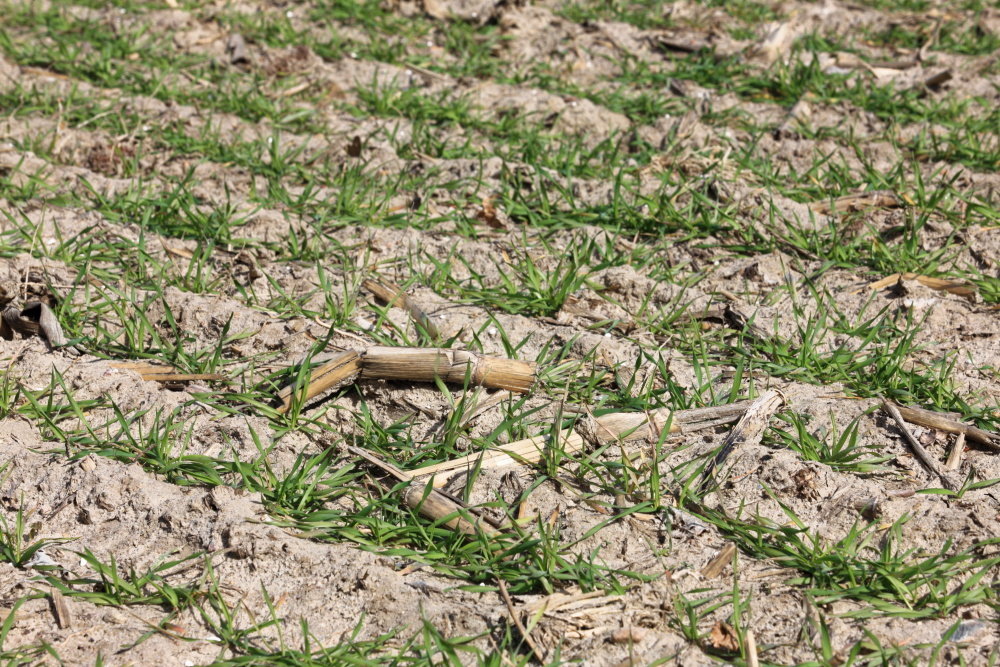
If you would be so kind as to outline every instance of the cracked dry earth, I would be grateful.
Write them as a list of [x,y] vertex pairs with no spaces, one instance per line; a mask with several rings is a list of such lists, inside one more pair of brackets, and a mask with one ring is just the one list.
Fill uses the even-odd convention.
[[[986,664],[999,640],[995,591],[1000,502],[988,484],[957,497],[914,492],[937,486],[864,387],[880,383],[876,360],[834,378],[824,360],[873,345],[859,325],[882,316],[910,333],[900,371],[938,381],[989,429],[1000,392],[1000,323],[997,318],[998,214],[997,53],[964,53],[957,36],[1000,40],[997,6],[890,8],[889,3],[735,3],[748,12],[727,12],[723,3],[438,0],[370,2],[369,22],[333,3],[86,3],[2,0],[0,67],[0,278],[20,281],[24,300],[47,299],[85,354],[72,356],[37,339],[0,340],[4,540],[46,541],[33,562],[0,562],[0,602],[10,623],[1,648],[28,663],[193,665],[242,658],[252,644],[268,662],[281,645],[314,649],[396,633],[368,656],[418,653],[408,642],[426,624],[446,639],[470,638],[462,661],[502,652],[501,662],[576,660],[589,665],[704,664],[746,660],[744,630],[753,629],[761,660],[771,664],[841,664],[886,656],[901,663]],[[524,499],[522,515],[540,517],[562,558],[590,563],[603,580],[529,578],[509,584],[516,608],[553,607],[531,629],[535,650],[522,643],[493,580],[462,578],[420,562],[427,545],[375,534],[293,522],[274,493],[249,486],[232,462],[267,466],[277,487],[304,459],[325,454],[327,475],[352,463],[347,444],[365,445],[376,424],[416,443],[433,443],[452,404],[436,385],[359,381],[303,408],[301,429],[260,407],[325,338],[331,350],[423,342],[404,310],[389,308],[360,287],[374,273],[403,286],[452,346],[538,362],[543,383],[522,402],[510,398],[475,416],[453,444],[459,454],[497,432],[499,442],[540,431],[562,411],[561,401],[626,410],[698,406],[778,387],[811,434],[840,433],[854,420],[867,456],[885,457],[884,470],[862,472],[806,459],[776,434],[794,430],[783,420],[732,455],[704,506],[759,525],[800,527],[819,552],[867,530],[859,560],[904,553],[906,562],[970,553],[983,570],[958,570],[938,591],[981,590],[951,606],[912,594],[915,613],[874,611],[871,601],[846,593],[823,597],[796,564],[762,556],[733,533],[685,509],[640,507],[644,493],[608,481],[639,481],[659,447],[645,440],[598,451],[590,468],[564,461],[559,483],[532,466],[482,471],[468,490],[463,476],[448,487],[474,505]],[[183,559],[161,575],[169,586],[215,591],[174,612],[162,602],[117,604],[67,591],[68,620],[56,614],[53,577],[77,593],[107,592],[87,554],[128,574]],[[781,83],[805,67],[818,82],[825,78],[987,121],[960,135],[935,117],[891,119],[846,94],[783,99]],[[722,443],[730,426],[669,437],[658,465],[666,500]],[[214,370],[232,379],[168,386],[111,363],[129,357],[185,366],[176,348],[220,354]],[[801,374],[767,354],[740,356],[754,342],[725,319],[694,315],[725,304],[751,316],[771,339],[800,350]],[[355,476],[349,494],[318,503],[335,524],[383,494],[370,476]],[[1000,478],[1000,454],[970,441],[958,471],[972,482]],[[894,205],[828,210],[832,198],[870,189],[895,189]],[[948,291],[914,278],[868,287],[888,274],[898,251],[899,269],[973,287]],[[955,436],[911,426],[934,457],[944,462]],[[954,410],[919,387],[898,385],[896,397],[929,409]],[[740,63],[739,77],[773,82],[756,88],[700,72],[721,62]],[[216,480],[193,477],[170,463],[184,459],[219,462]],[[221,607],[246,634],[245,644],[217,636]],[[710,576],[703,569],[733,540],[737,558]],[[169,422],[174,449],[144,456]],[[870,37],[907,31],[920,38],[906,47]],[[383,525],[428,521],[399,511],[384,513]],[[129,54],[99,43],[100,33],[135,45]],[[596,591],[561,608],[548,596]],[[541,307],[525,296],[548,290],[560,298]],[[622,460],[638,461],[635,478],[617,477]],[[832,328],[834,311],[860,331]]]

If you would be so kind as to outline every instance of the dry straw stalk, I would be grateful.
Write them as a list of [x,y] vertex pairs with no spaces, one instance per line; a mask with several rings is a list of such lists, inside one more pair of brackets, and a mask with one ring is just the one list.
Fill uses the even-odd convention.
[[448,383],[463,384],[468,379],[470,385],[528,393],[535,381],[535,366],[531,363],[503,358],[491,357],[467,351],[431,348],[374,347],[364,351],[361,360],[361,378],[434,382],[437,378]]
[[[465,505],[434,489],[430,482],[423,484],[417,483],[409,486],[403,493],[403,500],[406,505],[422,515],[435,521],[443,521],[442,525],[462,533],[474,535],[480,530],[491,536],[499,534],[498,530],[491,526],[483,519],[476,517],[474,521],[466,517],[471,517]],[[402,482],[413,479],[410,474],[387,462],[379,459],[363,449],[355,447],[348,447],[349,452],[366,460]]]
[[190,374],[178,373],[174,367],[167,365],[144,362],[112,362],[108,364],[115,368],[138,372],[144,381],[155,381],[164,383],[201,380],[226,380],[226,375],[213,373],[201,374]]
[[499,531],[491,526],[484,520],[470,514],[464,506],[436,490],[431,483],[426,484],[414,483],[403,492],[403,500],[406,505],[424,516],[440,523],[444,526],[458,532],[474,535],[481,531],[491,536],[498,535]]
[[[412,470],[406,473],[413,477],[421,477],[438,473],[464,469],[504,467],[521,463],[535,463],[541,460],[547,451],[551,451],[554,447],[564,454],[578,453],[583,447],[584,439],[567,428],[560,434],[557,442],[553,443],[551,436],[536,436],[461,457],[457,459]],[[439,480],[435,479],[435,486],[442,486],[446,482],[443,478]]]
[[[361,370],[359,354],[353,350],[345,350],[311,372],[307,382],[302,400],[306,401],[341,383],[357,373]],[[276,409],[280,413],[286,412],[290,409],[296,390],[294,384],[284,388],[278,393],[277,398],[282,404]]]
[[1000,451],[1000,446],[996,442],[1000,439],[1000,435],[952,419],[945,413],[941,413],[918,408],[896,405],[896,409],[905,421],[927,427],[954,434],[963,434],[967,439],[987,447],[995,451]]

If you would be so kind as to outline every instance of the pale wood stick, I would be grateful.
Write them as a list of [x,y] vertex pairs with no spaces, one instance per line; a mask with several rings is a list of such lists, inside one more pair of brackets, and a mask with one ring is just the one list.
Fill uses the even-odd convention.
[[535,381],[535,364],[517,360],[487,356],[468,351],[433,348],[373,347],[364,351],[361,361],[362,378],[406,380],[432,382],[436,379],[458,384],[463,384],[468,376],[470,384],[525,393],[529,392]]
[[948,469],[957,470],[960,468],[962,456],[964,452],[966,436],[964,432],[959,434],[950,453],[945,465]]
[[896,405],[898,412],[908,422],[951,433],[962,434],[972,441],[985,446],[995,451],[1000,451],[1000,445],[996,442],[1000,439],[1000,435],[948,418],[952,413],[940,413],[918,408]]
[[[541,460],[547,449],[553,444],[551,436],[539,435],[512,443],[496,446],[490,449],[464,456],[456,459],[403,472],[412,477],[421,477],[437,473],[463,469],[474,469],[478,463],[482,468],[494,468],[526,463],[535,463]],[[558,438],[558,444],[564,453],[571,454],[578,452],[583,448],[584,441],[582,437],[568,429],[561,432]],[[445,484],[442,478],[440,485]]]
[[[307,381],[303,401],[311,399],[356,374],[361,370],[360,355],[354,350],[345,350],[311,372]],[[282,404],[276,408],[279,413],[287,412],[291,408],[293,397],[303,388],[290,385],[283,388],[277,395],[277,399]]]
[[894,404],[883,399],[882,408],[892,418],[903,433],[919,461],[932,473],[937,475],[945,487],[952,491],[957,491],[960,486],[929,454],[926,450],[916,439],[909,430],[904,419]]
[[759,661],[754,633],[751,629],[747,629],[745,635],[745,647],[747,663],[747,667],[759,667]]
[[[483,519],[477,517],[475,523],[465,518],[467,507],[433,488],[429,483],[410,485],[403,493],[403,500],[405,504],[425,517],[435,521],[450,517],[440,525],[465,534],[474,535],[481,531],[491,537],[501,533]],[[372,455],[365,450],[355,447],[347,447],[349,453],[361,457],[401,481],[410,481],[412,477],[397,467]]]
[[780,408],[785,402],[784,396],[780,391],[772,389],[766,392],[752,403],[729,434],[719,452],[713,460],[705,469],[699,484],[699,490],[703,492],[708,482],[715,474],[736,447],[746,442],[755,442],[759,441],[770,419]]
[[370,291],[377,297],[387,303],[389,307],[397,306],[407,311],[416,324],[423,328],[426,333],[433,339],[437,339],[440,335],[438,330],[429,317],[399,286],[387,281],[380,282],[372,279],[363,280],[362,286]]

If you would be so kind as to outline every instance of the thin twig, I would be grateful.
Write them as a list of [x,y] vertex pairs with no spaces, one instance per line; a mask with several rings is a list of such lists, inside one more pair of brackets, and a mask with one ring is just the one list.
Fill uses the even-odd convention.
[[985,446],[995,451],[1000,451],[1000,446],[996,441],[1000,436],[995,433],[981,429],[977,427],[957,421],[955,413],[942,413],[909,406],[897,406],[900,415],[908,422],[932,428],[950,433],[962,434],[972,441]]
[[926,450],[916,439],[908,429],[904,420],[896,406],[879,395],[879,398],[883,400],[882,409],[895,420],[897,425],[903,433],[905,438],[910,445],[918,459],[929,471],[937,475],[946,489],[957,492],[959,486],[946,471],[942,469]]
[[530,637],[529,633],[523,625],[514,607],[511,599],[508,593],[505,583],[502,579],[497,579],[499,589],[508,609],[509,613],[522,637],[531,649],[536,659],[541,664],[545,664],[545,660],[543,655]]

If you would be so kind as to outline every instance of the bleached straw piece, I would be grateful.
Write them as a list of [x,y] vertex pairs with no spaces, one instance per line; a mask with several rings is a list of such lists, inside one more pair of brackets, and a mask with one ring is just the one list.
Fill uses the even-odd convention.
[[908,422],[954,434],[964,434],[969,440],[985,446],[995,451],[1000,451],[1000,446],[996,442],[1000,439],[1000,435],[971,425],[960,422],[952,418],[953,413],[941,413],[910,406],[896,405],[898,412]]
[[216,373],[192,374],[178,373],[173,366],[143,362],[109,362],[110,367],[136,372],[146,381],[156,381],[165,383],[200,380],[223,380],[227,379],[225,375]]
[[436,521],[444,520],[441,525],[464,534],[475,535],[480,530],[490,536],[498,535],[500,531],[492,527],[484,520],[473,515],[463,507],[432,487],[428,489],[428,484],[412,484],[403,492],[403,500],[406,505],[427,518]]
[[660,435],[669,423],[669,432],[675,433],[681,431],[681,425],[679,421],[671,420],[671,410],[667,408],[660,408],[652,411],[625,413],[625,412],[605,414],[595,418],[597,423],[596,434],[599,444],[619,441],[624,442],[646,439],[658,440]]
[[810,204],[810,208],[817,213],[824,214],[860,211],[869,208],[898,208],[905,204],[904,200],[893,192],[888,190],[881,190],[846,195],[838,197],[830,201],[818,201]]
[[951,470],[956,470],[960,469],[962,456],[964,452],[966,437],[965,432],[959,434],[946,462],[946,467]]
[[361,378],[420,381],[432,382],[436,379],[462,385],[468,377],[470,385],[509,390],[526,394],[535,383],[535,366],[529,362],[483,355],[467,351],[433,348],[373,347],[364,351],[361,360]]
[[[528,463],[537,463],[555,444],[563,454],[572,454],[580,451],[583,447],[584,442],[582,437],[568,429],[559,434],[558,443],[553,443],[551,436],[536,436],[468,455],[452,460],[407,471],[413,477],[422,477],[438,473],[464,469],[474,469],[477,465],[483,468],[495,468]],[[435,486],[441,486],[447,481],[443,478],[435,480]]]
[[[345,350],[311,372],[308,379],[303,400],[308,400],[320,394],[352,376],[360,370],[360,358],[357,352],[353,350]],[[282,404],[276,409],[280,413],[286,412],[290,409],[295,392],[302,389],[293,385],[285,386],[278,394],[277,398]]]
[[784,394],[778,390],[773,389],[767,391],[751,403],[725,440],[722,447],[716,456],[704,470],[698,487],[700,491],[705,491],[709,481],[714,479],[716,473],[735,449],[742,444],[759,443],[770,420],[786,401]]
[[[880,280],[867,284],[868,289],[879,290],[898,283],[900,279],[907,280],[915,280],[925,286],[935,290],[943,290],[959,296],[969,296],[975,293],[976,286],[966,283],[962,283],[914,273],[895,273]],[[865,289],[861,288],[853,293],[859,293]]]
[[[449,517],[442,525],[462,533],[475,535],[479,529],[491,536],[499,534],[498,530],[488,524],[485,519],[473,516],[463,504],[427,485],[418,483],[409,485],[403,492],[403,500],[406,505],[427,518],[437,521]],[[397,479],[404,482],[412,479],[411,475],[388,462],[379,459],[363,449],[355,447],[348,447],[349,452],[366,460]]]

